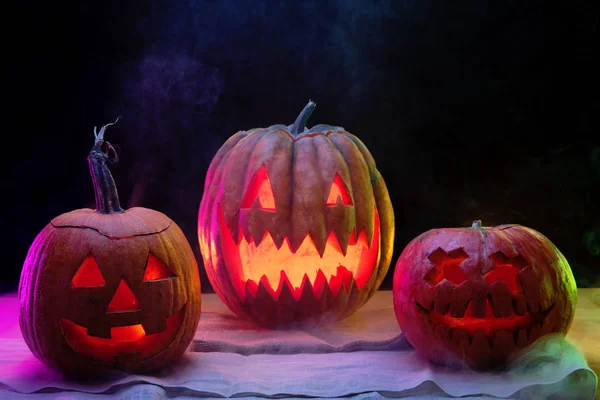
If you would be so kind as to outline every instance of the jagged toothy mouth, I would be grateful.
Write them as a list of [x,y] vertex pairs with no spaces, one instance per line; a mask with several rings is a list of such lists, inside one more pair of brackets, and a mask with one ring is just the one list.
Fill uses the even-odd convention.
[[420,312],[428,314],[427,320],[432,330],[441,336],[448,335],[465,337],[471,343],[474,337],[483,332],[492,343],[497,332],[511,332],[513,343],[521,344],[531,342],[541,336],[546,318],[554,307],[554,303],[543,310],[540,303],[533,311],[529,303],[525,303],[524,307],[519,306],[517,301],[513,298],[510,313],[505,309],[501,312],[497,311],[499,307],[494,308],[492,298],[488,295],[485,300],[485,314],[473,316],[473,302],[469,298],[467,307],[451,312],[449,307],[439,307],[433,302],[429,310],[416,300],[413,301]]
[[186,306],[184,305],[181,309],[170,316],[166,321],[166,327],[163,331],[147,335],[141,324],[110,328],[111,334],[110,338],[90,336],[86,327],[77,324],[64,317],[60,321],[60,325],[67,344],[76,352],[108,363],[114,360],[120,354],[134,354],[142,360],[150,358],[167,348],[177,335],[182,325]]
[[287,236],[278,247],[268,230],[259,241],[252,237],[246,238],[241,230],[236,244],[226,224],[222,210],[219,207],[219,229],[223,244],[225,262],[239,295],[244,298],[247,290],[256,293],[258,286],[263,286],[276,300],[284,285],[288,287],[295,298],[299,299],[308,284],[312,287],[314,295],[319,297],[326,286],[335,296],[343,286],[348,290],[353,283],[360,289],[365,285],[377,264],[380,244],[379,219],[375,209],[373,236],[369,244],[365,230],[361,230],[357,237],[352,231],[344,254],[334,230],[328,236],[322,256],[309,233],[294,251]]

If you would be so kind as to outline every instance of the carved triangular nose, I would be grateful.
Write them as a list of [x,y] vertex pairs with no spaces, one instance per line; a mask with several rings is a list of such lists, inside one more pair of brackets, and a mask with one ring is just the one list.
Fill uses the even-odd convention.
[[109,312],[113,312],[136,311],[141,309],[140,304],[130,287],[124,279],[121,279],[118,287],[110,302],[106,311]]

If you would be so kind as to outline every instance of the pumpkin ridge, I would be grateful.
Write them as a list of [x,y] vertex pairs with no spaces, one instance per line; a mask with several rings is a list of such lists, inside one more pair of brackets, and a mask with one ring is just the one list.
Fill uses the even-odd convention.
[[[244,131],[239,131],[228,139],[220,149],[210,163],[205,181],[204,192],[212,191],[214,186],[218,191],[218,185],[214,185],[214,181],[219,178],[223,170],[222,165],[227,159],[230,153],[241,140],[248,136],[248,133]],[[206,243],[212,242],[212,233],[210,229],[205,230],[201,228],[206,225],[211,226],[215,214],[214,210],[218,205],[217,201],[213,202],[209,200],[205,201],[203,197],[200,205],[198,223],[198,232],[200,237],[206,236]],[[200,239],[200,248],[203,253],[209,253],[208,249],[203,250],[203,241]],[[212,274],[212,270],[210,270],[210,266],[206,266],[207,274]],[[205,212],[207,208],[213,210],[210,212]],[[221,283],[216,283],[213,285],[217,286]]]
[[30,304],[38,296],[40,280],[37,278],[43,266],[43,259],[48,245],[53,239],[57,232],[53,229],[47,226],[37,236],[29,250],[26,257],[26,262],[32,267],[22,270],[18,294],[20,314],[19,315],[20,327],[25,338],[31,338],[32,353],[38,358],[47,351],[45,342],[41,340],[38,331],[41,324],[39,320],[40,314],[35,312],[35,308]]
[[[335,145],[328,136],[318,136],[313,139],[313,144],[317,150],[317,154],[318,158],[326,168],[316,168],[318,172],[321,182],[322,193],[320,202],[325,218],[325,236],[323,239],[324,243],[331,232],[334,231],[342,249],[346,248],[352,234],[352,230],[356,230],[356,213],[354,196],[356,198],[351,181],[351,173],[346,160]],[[346,204],[350,207],[342,206],[337,201],[335,205],[325,205],[337,176],[339,176],[347,192],[351,199],[351,204]]]
[[[365,191],[368,193],[374,193],[374,189],[371,183],[370,174],[370,169],[367,161],[362,154],[358,147],[353,141],[348,139],[348,135],[336,135],[329,139],[338,150],[348,167],[349,174],[351,178],[347,184],[350,192],[354,194],[358,191]],[[352,196],[355,200],[354,205],[355,223],[357,230],[366,229],[367,239],[370,243],[372,240],[374,227],[372,218],[364,216],[359,213],[363,208],[357,200],[360,200],[361,196]],[[357,176],[362,176],[357,170],[365,169],[370,178],[366,182],[369,186],[361,188],[357,180]],[[357,166],[353,168],[351,158],[356,158]],[[373,196],[373,202],[376,207],[375,195]],[[348,145],[350,149],[345,149],[343,145]],[[367,207],[370,213],[371,209]]]
[[[393,251],[395,227],[393,206],[389,198],[389,192],[381,174],[377,168],[375,160],[368,148],[361,139],[356,136],[346,132],[346,137],[354,143],[363,156],[371,174],[371,187],[372,185],[375,201],[375,206],[378,211],[380,219],[380,232],[389,232],[388,235],[380,235],[380,255],[379,262],[377,266],[378,271],[376,283],[373,287],[377,290],[386,275],[390,265]],[[430,233],[426,232],[426,236]]]
[[[290,223],[293,228],[287,235],[293,252],[297,250],[305,239],[309,233],[312,241],[321,256],[325,250],[327,240],[326,231],[326,214],[323,196],[323,184],[321,179],[322,173],[317,162],[317,154],[311,141],[293,143],[290,154],[292,161],[292,172],[290,176]],[[307,179],[307,175],[314,179]],[[305,196],[308,192],[311,196]]]
[[[227,175],[238,175],[231,172],[236,172],[239,167],[239,158],[245,158],[251,160],[257,148],[259,143],[267,140],[268,136],[264,131],[253,130],[236,144],[231,149],[224,158],[218,169],[220,172],[219,180],[227,180]],[[243,187],[236,188],[235,192],[230,189],[226,194],[224,188],[218,184],[219,189],[213,201],[212,212],[216,212],[217,205],[223,207],[221,200],[224,197],[234,198],[239,203],[243,200],[244,189],[253,177],[245,170]],[[234,212],[232,212],[224,206],[223,211],[227,225],[233,224],[230,230],[235,241],[237,238],[239,222],[239,204],[237,204]],[[239,153],[244,150],[244,157],[240,157]],[[250,145],[245,142],[254,141]],[[251,148],[246,149],[247,146]]]

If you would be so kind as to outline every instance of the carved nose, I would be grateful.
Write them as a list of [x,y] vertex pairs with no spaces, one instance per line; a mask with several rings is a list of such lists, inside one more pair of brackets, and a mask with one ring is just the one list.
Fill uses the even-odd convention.
[[141,309],[140,303],[125,280],[121,279],[119,285],[108,306],[106,311],[110,313],[115,312],[136,311]]

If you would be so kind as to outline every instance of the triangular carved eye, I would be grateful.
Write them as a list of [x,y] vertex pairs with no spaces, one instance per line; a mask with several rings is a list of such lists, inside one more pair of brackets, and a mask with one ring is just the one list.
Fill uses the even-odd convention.
[[349,191],[346,185],[339,175],[340,174],[336,174],[333,181],[326,203],[327,206],[335,205],[339,202],[344,205],[353,205],[352,199]]
[[157,257],[152,254],[149,254],[146,269],[143,277],[143,281],[154,281],[166,279],[176,277],[176,275]]
[[94,258],[89,254],[84,260],[79,268],[73,277],[71,282],[71,286],[75,288],[88,287],[100,287],[105,285],[105,281],[100,270],[98,265]]
[[240,208],[251,208],[255,200],[258,199],[258,207],[264,210],[275,211],[275,202],[272,188],[266,169],[265,165],[262,165],[253,177],[248,187],[240,205]]

